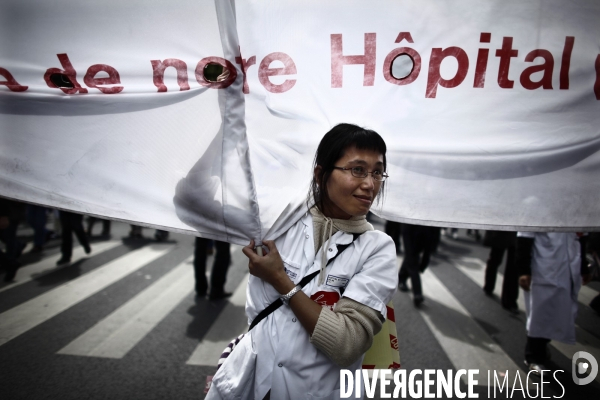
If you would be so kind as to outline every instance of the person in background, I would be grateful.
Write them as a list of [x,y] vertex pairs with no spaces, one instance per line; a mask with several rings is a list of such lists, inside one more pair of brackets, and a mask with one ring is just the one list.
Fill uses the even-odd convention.
[[17,239],[17,228],[23,216],[25,208],[25,204],[4,198],[0,198],[0,239],[5,245],[5,252],[0,251],[0,264],[6,271],[4,279],[5,282],[12,282],[20,265],[18,260],[26,244],[21,242]]
[[517,314],[519,313],[517,302],[519,291],[519,277],[516,262],[516,248],[517,232],[503,231],[490,231],[485,232],[483,245],[491,248],[486,264],[485,279],[483,290],[489,296],[493,295],[495,287],[498,269],[503,260],[504,253],[507,252],[502,288],[501,301],[502,307],[512,313]]
[[[600,280],[600,232],[594,232],[589,234],[588,247],[589,252],[592,256],[595,264],[596,271],[596,275],[595,280]],[[596,313],[600,314],[600,294],[591,300],[589,305]]]
[[420,277],[420,273],[424,272],[428,265],[432,254],[437,244],[440,228],[435,227],[407,224],[403,224],[402,231],[402,237],[404,244],[404,258],[398,275],[399,283],[398,287],[400,291],[408,292],[407,280],[410,276],[413,295],[413,302],[416,307],[420,306],[424,300]]
[[142,232],[142,227],[140,226],[134,225],[130,225],[129,239],[130,238],[136,239],[140,239],[143,237]]
[[71,261],[73,244],[73,233],[76,235],[79,242],[83,247],[86,254],[91,254],[91,248],[86,234],[85,233],[82,222],[83,216],[77,213],[65,211],[60,211],[60,218],[62,230],[62,234],[61,251],[62,255],[56,264],[59,265],[67,264]]
[[389,235],[393,240],[396,247],[396,254],[402,254],[402,247],[400,237],[401,239],[401,232],[402,224],[398,222],[390,221],[386,221],[385,228],[385,233]]
[[525,363],[533,373],[540,374],[542,370],[547,370],[546,363],[550,360],[548,344],[552,339],[572,345],[576,343],[575,330],[575,320],[578,308],[577,297],[582,284],[588,284],[590,276],[585,255],[585,236],[571,232],[517,232],[517,262],[519,273],[519,284],[525,291],[525,301],[527,316],[527,341],[525,351]]
[[46,228],[47,218],[47,213],[48,209],[42,206],[28,204],[26,209],[27,217],[27,222],[34,230],[34,246],[31,251],[31,253],[41,253],[47,237],[48,233]]
[[[214,241],[214,245],[216,252],[211,273],[211,280],[209,296],[209,300],[218,300],[230,297],[233,294],[224,290],[228,268],[231,262],[230,248],[230,244],[226,242]],[[201,297],[206,296],[208,289],[208,284],[206,276],[206,262],[209,251],[212,247],[209,239],[196,237],[195,242],[194,263],[196,296]]]

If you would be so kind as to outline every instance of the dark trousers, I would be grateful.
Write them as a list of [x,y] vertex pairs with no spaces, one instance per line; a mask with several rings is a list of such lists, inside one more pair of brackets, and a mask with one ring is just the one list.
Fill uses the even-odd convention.
[[[211,275],[210,294],[216,295],[224,293],[224,287],[226,280],[227,272],[231,261],[230,248],[230,244],[225,242],[215,241],[215,256],[212,268]],[[195,276],[195,288],[197,294],[202,296],[207,293],[208,285],[206,277],[206,270],[207,250],[209,243],[209,239],[199,238],[197,237],[195,241],[194,266]]]
[[76,235],[79,242],[84,248],[87,254],[89,253],[90,245],[84,230],[82,222],[83,216],[79,214],[64,211],[60,211],[60,217],[62,232],[61,254],[64,259],[70,259],[72,255],[73,240],[72,236],[73,232]]
[[34,245],[37,247],[42,247],[45,243],[47,231],[46,228],[47,216],[46,214],[47,210],[45,207],[34,205],[27,205],[27,221],[30,226],[34,229]]
[[402,246],[400,241],[401,233],[401,223],[392,221],[386,221],[385,228],[385,233],[389,235],[393,239],[396,249],[397,254],[401,253]]
[[513,246],[507,248],[501,247],[492,247],[486,265],[484,290],[489,293],[493,293],[495,287],[497,274],[498,269],[502,262],[505,250],[507,250],[507,257],[502,287],[501,302],[503,307],[508,308],[516,308],[519,291],[518,280],[519,277],[516,262],[516,248]]
[[529,363],[544,364],[548,362],[550,357],[549,358],[548,344],[552,340],[544,338],[536,338],[527,336],[527,341],[525,351],[525,360]]
[[0,240],[5,243],[6,250],[5,254],[8,259],[15,260],[19,257],[19,242],[17,238],[17,233],[18,223],[11,220],[9,225],[6,229],[0,230]]
[[422,289],[420,277],[420,273],[425,270],[429,263],[431,253],[435,245],[435,239],[439,232],[439,228],[407,224],[403,224],[402,229],[402,238],[404,245],[404,257],[399,274],[399,282],[405,282],[410,276],[413,295],[418,296],[422,296]]

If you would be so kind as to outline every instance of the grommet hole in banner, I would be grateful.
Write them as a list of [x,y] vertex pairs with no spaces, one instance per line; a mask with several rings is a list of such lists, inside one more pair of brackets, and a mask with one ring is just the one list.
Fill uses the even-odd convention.
[[50,81],[57,87],[60,88],[73,88],[75,87],[67,75],[58,73],[54,73],[49,76]]
[[224,81],[228,78],[230,74],[229,70],[225,68],[221,65],[213,62],[209,62],[203,69],[203,74],[206,81],[213,82],[220,82]]
[[401,80],[407,78],[411,74],[414,69],[415,65],[414,60],[408,53],[402,53],[395,57],[391,64],[390,71],[391,75],[396,79]]

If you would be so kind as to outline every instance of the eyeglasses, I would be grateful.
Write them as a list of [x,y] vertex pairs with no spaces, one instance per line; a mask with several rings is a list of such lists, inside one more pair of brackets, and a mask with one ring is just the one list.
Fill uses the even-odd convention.
[[366,178],[370,173],[374,181],[380,182],[384,181],[390,176],[380,170],[369,171],[365,168],[361,166],[349,167],[339,167],[335,166],[332,168],[336,169],[345,170],[343,171],[349,170],[354,177],[359,178]]

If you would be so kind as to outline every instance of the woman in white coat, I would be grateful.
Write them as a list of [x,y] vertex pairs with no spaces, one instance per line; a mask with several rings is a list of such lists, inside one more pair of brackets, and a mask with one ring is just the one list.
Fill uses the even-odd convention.
[[[348,124],[340,124],[329,131],[322,140],[316,152],[312,186],[309,196],[309,209],[286,233],[272,241],[263,241],[268,251],[266,255],[257,255],[253,241],[242,250],[249,259],[250,278],[248,283],[246,312],[250,322],[264,309],[280,297],[285,304],[258,323],[238,344],[214,376],[207,399],[340,399],[340,369],[360,370],[364,354],[371,346],[373,337],[381,328],[386,316],[386,304],[391,300],[397,285],[396,251],[392,238],[374,229],[365,219],[372,204],[381,193],[386,177],[386,145],[376,132]],[[298,285],[301,279],[313,273],[315,277],[301,289]]]
[[569,344],[575,344],[575,321],[578,306],[577,299],[582,282],[587,284],[589,276],[585,256],[585,238],[575,233],[545,232],[517,232],[517,263],[520,277],[519,284],[525,291],[525,303],[527,315],[527,343],[525,353],[525,363],[535,374],[546,368],[545,364],[549,361],[548,344],[552,339]]

